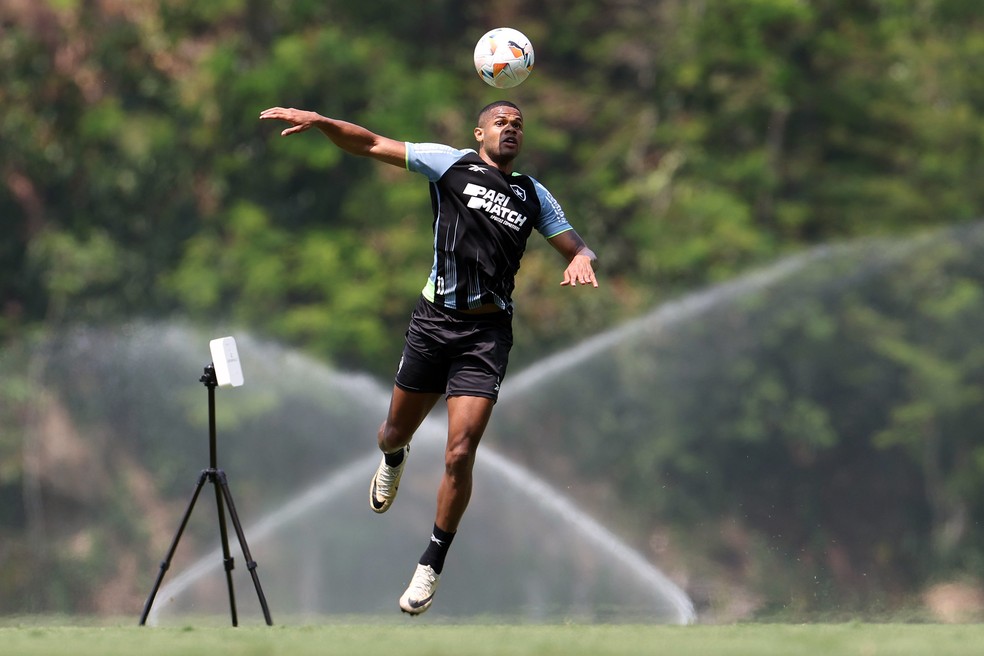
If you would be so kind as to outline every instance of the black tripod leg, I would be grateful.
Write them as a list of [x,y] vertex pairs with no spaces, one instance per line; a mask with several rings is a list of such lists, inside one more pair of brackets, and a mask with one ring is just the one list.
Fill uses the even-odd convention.
[[257,564],[252,558],[232,497],[225,472],[219,469],[216,474],[228,507],[231,518],[249,571],[252,578],[264,616],[267,625],[272,626],[273,624],[269,608],[256,571]]
[[[230,605],[232,627],[238,626],[238,619],[235,600],[234,586],[232,574],[234,567],[234,560],[231,556],[223,506],[223,491],[227,493],[224,473],[219,470],[213,470],[211,475],[213,484],[215,488],[215,493],[221,544]],[[230,504],[230,514],[235,517],[233,509]]]
[[139,625],[145,625],[147,619],[166,572],[169,568],[177,548],[202,488],[209,475],[209,470],[203,470],[200,476],[193,494],[186,509],[179,527],[175,535],[165,558],[161,563],[158,575],[152,590],[145,603]]

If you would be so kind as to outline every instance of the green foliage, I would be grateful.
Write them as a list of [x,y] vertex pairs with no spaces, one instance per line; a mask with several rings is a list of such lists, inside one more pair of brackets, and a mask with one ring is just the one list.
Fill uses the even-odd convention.
[[[344,117],[396,138],[469,144],[474,111],[492,92],[475,83],[468,54],[485,16],[436,0],[410,10],[397,1],[358,6],[329,2],[303,2],[281,7],[232,0],[205,4],[173,0],[123,13],[72,3],[49,6],[54,41],[15,13],[2,45],[4,171],[0,207],[18,228],[18,241],[4,245],[9,270],[31,274],[4,278],[5,325],[46,318],[49,293],[39,267],[27,268],[27,243],[48,228],[86,245],[97,232],[116,253],[115,292],[95,312],[105,320],[126,314],[194,311],[250,319],[260,331],[305,344],[327,358],[338,358],[338,344],[358,342],[356,364],[382,372],[381,336],[397,334],[408,302],[426,271],[427,199],[422,180],[343,155],[314,133],[280,140],[275,126],[257,122],[258,111],[274,104],[301,106]],[[981,200],[973,175],[980,157],[981,88],[968,65],[983,55],[974,12],[961,3],[812,4],[783,0],[721,1],[711,5],[624,3],[611,11],[549,3],[514,22],[533,36],[539,52],[535,81],[512,92],[532,116],[525,170],[541,178],[563,202],[581,232],[601,255],[604,277],[624,290],[623,304],[606,307],[612,320],[633,314],[665,293],[724,278],[804,242],[974,217]],[[379,253],[380,259],[401,270],[399,289],[383,284],[365,286],[363,303],[325,295],[304,299],[306,320],[239,307],[263,295],[262,307],[290,306],[295,292],[275,261],[277,245],[297,242],[314,232],[367,252],[349,261],[370,262],[383,235],[404,231],[414,219],[418,236],[406,254]],[[266,257],[245,256],[219,270],[203,266],[204,241],[243,204],[255,206],[276,238],[258,247]],[[349,338],[313,338],[327,316],[345,316]],[[384,309],[380,321],[350,316],[365,309]],[[557,276],[524,280],[536,289]],[[225,279],[191,283],[207,271]],[[107,284],[93,279],[93,297]]]

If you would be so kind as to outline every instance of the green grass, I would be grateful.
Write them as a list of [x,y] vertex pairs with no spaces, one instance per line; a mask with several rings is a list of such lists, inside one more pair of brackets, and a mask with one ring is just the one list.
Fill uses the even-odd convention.
[[373,655],[418,656],[508,655],[513,656],[603,656],[608,654],[715,656],[753,656],[838,655],[869,656],[979,655],[984,643],[984,625],[885,624],[748,624],[725,626],[554,625],[451,625],[429,624],[423,619],[399,624],[344,624],[275,626],[153,628],[133,626],[93,627],[26,625],[0,627],[0,649],[5,655],[140,656],[236,655],[241,656]]

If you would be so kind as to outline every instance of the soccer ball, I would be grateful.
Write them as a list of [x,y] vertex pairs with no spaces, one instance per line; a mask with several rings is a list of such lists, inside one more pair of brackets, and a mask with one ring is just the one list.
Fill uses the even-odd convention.
[[515,87],[521,83],[528,77],[534,66],[534,53],[532,45],[528,38],[517,30],[506,27],[492,29],[480,38],[474,50],[474,62],[477,73],[487,84],[500,89]]

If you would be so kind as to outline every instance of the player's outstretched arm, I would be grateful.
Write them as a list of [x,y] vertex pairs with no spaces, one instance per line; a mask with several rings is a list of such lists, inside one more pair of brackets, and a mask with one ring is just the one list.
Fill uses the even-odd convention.
[[308,130],[313,127],[317,128],[340,148],[354,155],[370,157],[403,168],[406,164],[406,146],[404,142],[398,141],[376,134],[361,126],[344,121],[328,118],[315,112],[290,108],[272,107],[260,113],[260,120],[282,120],[292,124],[281,132],[283,137]]
[[582,238],[573,230],[568,230],[549,239],[550,244],[568,260],[561,286],[591,285],[598,288],[598,282],[593,269],[593,264],[597,259],[595,253],[587,247]]

